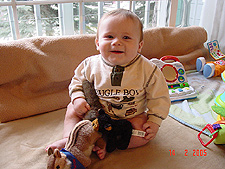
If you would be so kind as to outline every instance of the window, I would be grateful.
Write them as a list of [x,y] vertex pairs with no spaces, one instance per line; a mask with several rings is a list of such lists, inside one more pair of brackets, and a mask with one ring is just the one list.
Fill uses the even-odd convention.
[[[114,9],[121,8],[130,9],[138,15],[143,22],[144,28],[160,26],[175,26],[175,21],[177,26],[185,26],[190,23],[196,23],[198,18],[196,17],[199,13],[197,9],[196,4],[201,5],[202,0],[145,0],[137,1],[127,0],[123,1],[93,0],[0,0],[0,41],[4,41],[37,36],[56,36],[88,33],[89,34],[96,33],[97,25],[98,21],[104,13]],[[186,9],[188,9],[188,14]],[[186,16],[186,21],[184,21]]]

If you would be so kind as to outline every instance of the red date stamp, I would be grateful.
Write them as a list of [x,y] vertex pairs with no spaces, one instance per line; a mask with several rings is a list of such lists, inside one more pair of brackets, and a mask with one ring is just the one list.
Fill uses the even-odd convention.
[[[190,151],[186,149],[185,149],[183,153],[184,156],[194,156],[198,157],[201,156],[199,157],[207,156],[207,149],[194,149],[191,151]],[[173,148],[173,150],[169,150],[170,156],[176,156],[176,152]]]

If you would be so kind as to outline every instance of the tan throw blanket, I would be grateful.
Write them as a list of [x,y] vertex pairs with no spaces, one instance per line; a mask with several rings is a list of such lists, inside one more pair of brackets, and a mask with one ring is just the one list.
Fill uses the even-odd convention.
[[[76,36],[53,37],[39,37],[19,40],[6,43],[0,43],[0,97],[0,121],[5,122],[33,115],[47,112],[66,107],[70,100],[68,93],[68,86],[73,75],[73,71],[82,60],[87,57],[98,53],[95,46],[95,35],[74,35]],[[143,55],[150,59],[154,57],[159,58],[165,55],[173,55],[178,56],[183,63],[186,69],[195,68],[195,59],[200,56],[207,56],[207,50],[203,45],[207,38],[206,31],[200,27],[188,27],[186,28],[155,28],[144,30],[144,46],[142,52]]]
[[90,36],[53,37],[41,37],[28,39],[24,39],[0,45],[1,56],[0,57],[1,61],[0,74],[0,121],[2,122],[29,116],[54,110],[66,107],[70,100],[67,88],[73,75],[73,72],[76,66],[85,58],[91,54],[97,54],[94,42],[95,35]]

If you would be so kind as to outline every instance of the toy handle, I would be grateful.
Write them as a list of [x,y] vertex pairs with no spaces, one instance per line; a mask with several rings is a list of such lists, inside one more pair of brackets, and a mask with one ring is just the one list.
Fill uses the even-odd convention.
[[178,58],[174,56],[164,56],[159,60],[163,61],[168,60],[172,60],[180,62]]
[[[217,131],[215,134],[214,132],[216,131],[212,128],[214,127],[210,124],[207,124],[198,135],[198,138],[201,144],[205,147],[211,143],[218,135]],[[204,143],[200,136],[205,129],[208,129],[209,130],[211,134],[213,134],[212,138],[210,139],[211,140],[206,143]]]

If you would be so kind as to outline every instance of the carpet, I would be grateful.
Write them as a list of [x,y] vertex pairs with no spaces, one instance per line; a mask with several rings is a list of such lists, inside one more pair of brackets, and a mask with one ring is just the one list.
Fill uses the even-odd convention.
[[[212,111],[211,106],[215,105],[214,104],[214,101],[217,96],[225,91],[225,83],[223,82],[221,77],[215,77],[207,79],[202,75],[202,73],[197,72],[193,72],[191,73],[187,73],[187,77],[189,85],[193,87],[196,90],[197,94],[197,98],[193,99],[183,100],[184,101],[173,102],[170,108],[169,116],[183,124],[189,127],[198,131],[202,130],[207,123],[211,124],[215,122],[217,118],[217,114],[216,113]],[[205,134],[209,135],[209,131],[208,133],[205,129]]]

